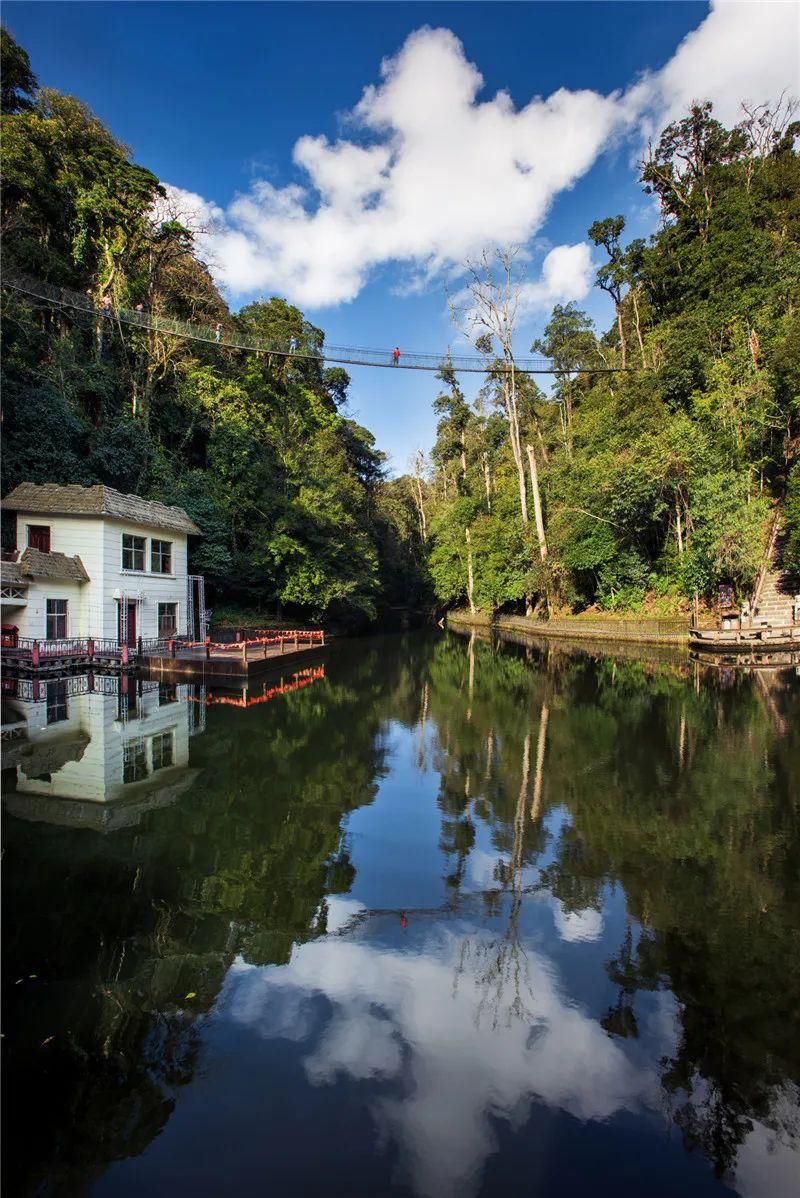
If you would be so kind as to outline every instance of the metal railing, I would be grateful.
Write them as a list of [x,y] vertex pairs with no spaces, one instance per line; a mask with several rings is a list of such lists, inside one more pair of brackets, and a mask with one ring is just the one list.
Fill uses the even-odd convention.
[[[44,702],[48,696],[48,688],[58,688],[58,693],[68,698],[90,694],[96,694],[102,697],[118,696],[120,692],[120,675],[81,673],[41,679],[4,675],[0,689],[4,697],[27,702]],[[142,694],[158,691],[160,685],[157,680],[138,679],[133,683]],[[126,683],[128,676],[123,676]]]
[[118,661],[125,665],[131,662],[139,655],[138,647],[124,644],[113,638],[42,638],[20,637],[10,634],[3,634],[0,643],[4,657],[11,661],[30,663],[33,667],[56,661],[66,660],[102,661]]

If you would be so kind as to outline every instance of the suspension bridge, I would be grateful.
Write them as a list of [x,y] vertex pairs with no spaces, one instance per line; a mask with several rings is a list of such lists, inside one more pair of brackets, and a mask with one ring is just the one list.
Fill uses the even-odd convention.
[[[158,333],[222,348],[268,355],[300,362],[308,361],[337,365],[437,372],[445,366],[459,373],[515,373],[529,375],[553,375],[567,373],[557,369],[550,359],[526,357],[517,359],[507,365],[475,355],[455,355],[449,350],[445,353],[409,352],[403,349],[397,359],[391,350],[355,346],[325,345],[319,349],[306,347],[297,339],[273,340],[248,335],[231,324],[208,326],[186,322],[139,308],[98,307],[91,295],[64,288],[5,270],[2,280],[2,287],[37,301],[47,307],[84,313],[95,321]],[[622,368],[591,365],[568,373],[620,373]]]

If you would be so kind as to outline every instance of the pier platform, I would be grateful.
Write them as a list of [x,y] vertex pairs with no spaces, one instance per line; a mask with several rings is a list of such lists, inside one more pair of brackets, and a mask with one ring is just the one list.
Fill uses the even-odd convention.
[[280,633],[228,642],[167,642],[141,655],[137,663],[152,678],[168,680],[228,680],[235,685],[245,684],[268,673],[310,664],[321,659],[325,651],[324,633],[316,630]]

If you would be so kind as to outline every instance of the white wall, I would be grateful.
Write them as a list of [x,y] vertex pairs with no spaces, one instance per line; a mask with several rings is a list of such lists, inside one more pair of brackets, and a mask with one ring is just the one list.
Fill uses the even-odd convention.
[[[145,638],[158,636],[158,602],[173,602],[178,604],[178,633],[187,632],[187,585],[188,555],[186,534],[103,518],[17,513],[17,545],[21,553],[28,545],[27,525],[48,525],[51,530],[51,551],[80,557],[91,581],[82,584],[43,580],[29,580],[27,605],[4,614],[4,621],[19,625],[20,635],[42,638],[46,635],[46,598],[68,598],[68,636],[116,639],[118,631],[118,605],[112,595],[118,590],[137,602],[137,634]],[[122,572],[122,536],[124,532],[146,538],[145,570],[141,572]],[[150,573],[150,542],[153,538],[172,542],[172,574],[168,576]]]
[[[158,636],[158,602],[173,602],[178,604],[178,633],[186,634],[187,628],[187,587],[188,555],[186,534],[163,530],[155,530],[144,526],[106,520],[104,524],[104,548],[105,576],[103,622],[104,631],[100,635],[111,637],[117,635],[117,605],[111,596],[117,589],[138,600],[137,629],[139,635],[145,638]],[[122,571],[122,533],[132,534],[146,538],[145,572]],[[172,574],[168,576],[150,573],[150,542],[153,538],[172,542]]]
[[82,609],[84,598],[82,594],[86,584],[71,583],[63,580],[31,580],[27,590],[27,605],[3,610],[3,622],[18,626],[20,636],[46,640],[46,599],[67,599],[67,637],[85,636]]

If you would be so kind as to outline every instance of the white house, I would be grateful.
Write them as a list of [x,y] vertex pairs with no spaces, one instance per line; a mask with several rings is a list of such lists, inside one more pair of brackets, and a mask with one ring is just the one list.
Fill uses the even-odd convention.
[[187,573],[188,536],[202,532],[183,509],[125,494],[110,487],[21,483],[4,499],[3,508],[16,512],[16,546],[15,561],[2,561],[2,623],[16,626],[20,636],[46,640],[73,637],[108,638],[135,646],[138,637],[149,638],[183,635],[203,636],[205,611],[203,579]]

